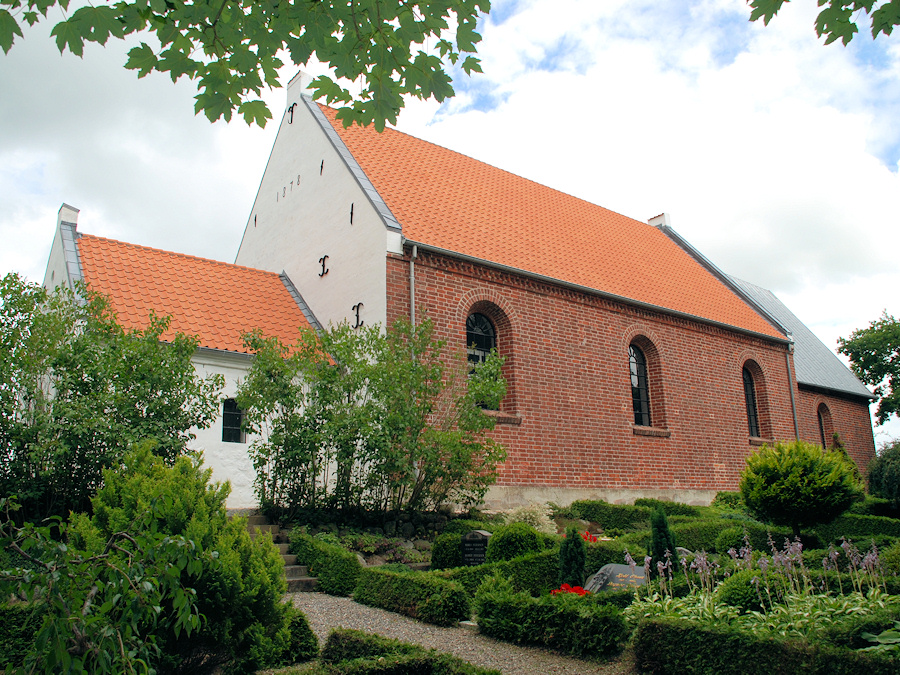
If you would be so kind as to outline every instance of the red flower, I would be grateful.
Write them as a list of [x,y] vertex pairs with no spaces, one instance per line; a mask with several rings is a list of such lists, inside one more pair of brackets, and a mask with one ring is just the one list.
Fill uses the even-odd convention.
[[584,540],[588,542],[597,542],[597,537],[591,534],[590,533],[589,531],[585,530],[585,532],[581,535]]
[[559,589],[555,589],[550,591],[551,595],[554,595],[562,593],[571,593],[583,596],[591,593],[580,586],[574,586],[574,587],[567,583],[563,583]]

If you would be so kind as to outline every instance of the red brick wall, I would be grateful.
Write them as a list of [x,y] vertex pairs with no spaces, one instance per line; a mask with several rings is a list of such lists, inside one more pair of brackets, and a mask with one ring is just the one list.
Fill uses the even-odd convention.
[[820,405],[824,404],[830,414],[830,426],[826,420],[825,431],[827,444],[831,444],[831,432],[837,432],[851,457],[857,462],[861,469],[865,470],[875,453],[873,429],[868,404],[853,397],[843,397],[818,391],[801,386],[797,403],[801,439],[813,443],[821,443],[818,422],[818,410]]
[[[507,357],[506,372],[510,390],[500,409],[521,423],[498,425],[494,436],[507,447],[509,455],[497,484],[504,486],[551,486],[588,489],[707,490],[735,489],[746,456],[755,449],[755,441],[749,438],[741,370],[748,358],[759,365],[757,392],[762,433],[778,439],[794,439],[785,345],[694,321],[628,305],[531,279],[420,251],[415,268],[417,318],[426,313],[436,324],[437,334],[463,349],[465,342],[465,319],[472,310],[488,314],[498,329],[499,351]],[[655,429],[634,428],[627,348],[636,339],[648,357],[651,380],[651,416]],[[388,320],[409,316],[409,259],[391,255],[387,260]],[[845,409],[837,404],[832,409],[835,419],[844,419]],[[847,445],[867,442],[848,432]],[[844,421],[837,425],[843,435]]]

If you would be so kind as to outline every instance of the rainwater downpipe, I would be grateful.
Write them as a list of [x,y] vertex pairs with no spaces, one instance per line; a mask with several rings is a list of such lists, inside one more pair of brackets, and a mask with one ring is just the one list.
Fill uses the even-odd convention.
[[791,404],[792,410],[795,435],[795,440],[799,442],[799,431],[796,404],[793,383],[794,385],[790,361],[790,356],[794,351],[794,346],[793,337],[789,334],[790,343],[788,349],[785,353],[787,371]]
[[413,244],[412,247],[409,263],[409,278],[410,300],[410,321],[413,328],[416,324],[415,307],[415,277],[414,266],[418,250],[417,245]]

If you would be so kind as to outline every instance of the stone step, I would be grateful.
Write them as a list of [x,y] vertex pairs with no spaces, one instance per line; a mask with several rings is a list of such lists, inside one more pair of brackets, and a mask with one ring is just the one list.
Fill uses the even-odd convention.
[[247,518],[247,523],[248,527],[252,529],[253,526],[264,525],[269,525],[269,520],[265,515],[252,515]]
[[286,565],[284,569],[286,578],[290,580],[298,578],[307,577],[309,574],[308,566],[292,564],[293,565]]
[[306,576],[298,578],[291,578],[287,580],[288,587],[287,591],[291,593],[298,592],[316,592],[318,585],[318,579]]
[[289,547],[289,543],[277,543],[275,545],[279,552],[282,556],[288,554]]
[[292,566],[296,565],[297,561],[297,556],[293,554],[282,554],[282,558],[285,566]]

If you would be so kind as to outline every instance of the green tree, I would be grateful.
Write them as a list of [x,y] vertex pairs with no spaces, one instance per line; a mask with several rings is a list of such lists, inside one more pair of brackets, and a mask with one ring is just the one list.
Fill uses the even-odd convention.
[[884,424],[891,415],[900,415],[900,322],[885,311],[879,319],[870,323],[869,327],[853,331],[848,339],[838,338],[839,351],[850,359],[853,371],[865,383],[874,387],[874,392],[878,400],[876,416],[878,424]]
[[872,495],[892,500],[895,507],[900,509],[900,440],[895,440],[881,447],[877,455],[869,464],[868,471],[869,490]]
[[506,456],[502,447],[486,435],[494,426],[494,417],[485,414],[478,402],[496,406],[505,392],[501,359],[495,354],[467,376],[463,353],[448,357],[442,341],[434,339],[432,322],[426,321],[414,327],[400,320],[383,333],[378,326],[351,329],[345,324],[320,333],[305,329],[292,348],[254,333],[247,337],[247,347],[257,354],[238,396],[248,430],[260,435],[249,450],[257,473],[255,488],[261,504],[280,509],[336,507],[381,511],[429,509],[445,501],[468,505],[479,501],[496,477],[496,466]]
[[748,457],[740,482],[740,489],[744,502],[751,513],[762,521],[782,526],[791,526],[794,537],[800,537],[801,528],[833,521],[864,495],[862,486],[856,477],[851,463],[842,453],[826,450],[817,445],[797,441],[789,443],[777,443],[773,446],[764,446],[757,452]]
[[[857,23],[863,14],[868,16],[871,26],[871,34],[874,40],[880,34],[890,35],[896,25],[900,24],[900,0],[817,0],[819,6],[823,8],[817,16],[815,27],[817,34],[825,37],[825,43],[829,44],[839,39],[846,46],[858,31]],[[752,9],[751,20],[755,21],[762,18],[766,26],[788,0],[751,0],[749,4]]]
[[[479,14],[490,10],[490,0],[285,0],[138,0],[88,4],[65,16],[70,0],[0,0],[0,48],[8,53],[16,37],[23,37],[22,24],[35,25],[57,7],[65,17],[51,31],[61,53],[66,49],[82,57],[85,41],[105,45],[108,39],[138,34],[149,39],[131,50],[125,67],[137,71],[139,78],[153,71],[168,73],[174,82],[183,76],[198,82],[195,111],[204,113],[211,120],[230,120],[235,110],[248,122],[264,126],[271,113],[259,97],[264,86],[279,87],[277,73],[285,54],[299,67],[314,57],[330,67],[335,77],[321,76],[312,83],[316,98],[343,105],[337,115],[345,123],[374,124],[381,131],[386,122],[394,123],[406,95],[442,101],[454,94],[448,69],[459,66],[465,73],[480,72],[479,60],[474,56],[480,35],[475,31]],[[355,97],[341,81],[362,83],[361,92]]]
[[193,438],[190,428],[210,426],[217,413],[221,376],[198,377],[191,361],[198,341],[179,334],[165,343],[159,340],[168,327],[168,319],[151,317],[147,329],[127,331],[118,325],[105,299],[80,287],[79,295],[62,288],[52,293],[11,273],[0,281],[0,454],[0,495],[17,494],[22,508],[16,515],[19,522],[90,509],[90,499],[102,484],[103,470],[119,463],[130,443],[148,439],[155,441],[155,452],[170,462],[185,450],[186,443]]

